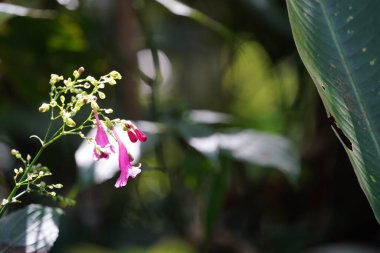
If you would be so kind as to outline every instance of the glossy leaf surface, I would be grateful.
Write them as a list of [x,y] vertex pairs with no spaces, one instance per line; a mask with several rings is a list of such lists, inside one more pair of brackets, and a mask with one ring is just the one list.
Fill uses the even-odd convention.
[[362,189],[368,199],[378,221],[380,221],[380,86],[380,17],[378,13],[380,2],[375,0],[356,1],[352,0],[343,1],[335,0],[288,0],[287,4],[294,38],[300,55],[317,88],[325,107],[333,129],[343,144],[353,166]]

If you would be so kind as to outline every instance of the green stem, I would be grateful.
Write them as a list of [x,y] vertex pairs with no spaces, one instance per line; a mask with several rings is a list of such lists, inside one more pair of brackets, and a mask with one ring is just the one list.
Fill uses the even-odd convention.
[[[38,159],[41,155],[43,151],[43,150],[50,144],[46,143],[40,149],[34,158],[27,167],[20,179],[19,182],[21,182],[25,180],[29,173],[29,172],[34,164],[36,163]],[[13,198],[19,189],[22,185],[20,184],[16,184],[15,186],[9,195],[8,194],[7,202],[5,205],[0,208],[0,218],[3,216],[9,205],[12,201]]]

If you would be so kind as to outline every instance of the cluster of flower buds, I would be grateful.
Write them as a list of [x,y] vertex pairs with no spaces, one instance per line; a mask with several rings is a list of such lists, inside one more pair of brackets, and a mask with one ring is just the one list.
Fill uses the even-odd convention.
[[[77,124],[73,118],[82,107],[90,103],[95,105],[98,99],[105,99],[106,95],[102,90],[107,84],[112,85],[116,84],[116,80],[121,80],[121,75],[116,71],[112,71],[108,74],[103,76],[98,80],[91,76],[87,76],[86,78],[81,78],[81,77],[85,70],[82,66],[73,72],[73,78],[64,79],[64,77],[52,73],[50,80],[51,90],[49,94],[50,96],[50,103],[44,103],[38,108],[41,113],[47,112],[52,108],[57,108],[59,111],[59,118],[61,118],[66,126],[73,128],[77,126]],[[109,111],[113,109],[103,109]],[[54,119],[53,113],[52,118]]]

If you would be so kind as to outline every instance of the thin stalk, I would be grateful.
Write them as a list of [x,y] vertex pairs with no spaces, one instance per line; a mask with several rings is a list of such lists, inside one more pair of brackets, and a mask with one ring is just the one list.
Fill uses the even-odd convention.
[[[162,83],[162,75],[158,51],[156,44],[152,35],[152,28],[140,8],[136,8],[135,10],[143,32],[145,34],[147,47],[151,50],[155,72],[155,76],[152,78],[149,77],[144,73],[140,70],[138,75],[151,87],[150,108],[151,116],[153,121],[159,121],[161,117],[159,109],[159,89]],[[162,170],[166,171],[166,164],[164,155],[163,151],[164,149],[161,141],[155,146],[155,153]],[[143,5],[143,1],[139,2]]]

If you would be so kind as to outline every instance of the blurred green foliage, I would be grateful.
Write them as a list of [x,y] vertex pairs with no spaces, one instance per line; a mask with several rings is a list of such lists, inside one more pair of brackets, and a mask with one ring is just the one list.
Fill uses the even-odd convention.
[[[85,66],[87,74],[96,76],[116,69],[122,73],[123,79],[111,96],[110,105],[120,117],[150,121],[143,129],[148,133],[149,140],[141,149],[142,174],[122,189],[114,189],[115,176],[98,184],[82,185],[74,153],[80,144],[78,139],[67,138],[43,154],[42,160],[52,169],[55,181],[64,183],[64,194],[77,198],[77,206],[67,208],[60,225],[60,235],[51,252],[219,252],[304,252],[317,246],[345,242],[379,245],[379,229],[361,192],[343,150],[333,136],[313,87],[297,56],[290,33],[284,1],[233,0],[183,1],[190,8],[175,1],[118,0],[114,1],[79,1],[77,7],[73,8],[72,1],[12,1],[23,6],[53,12],[53,17],[13,17],[0,24],[0,141],[7,146],[25,152],[33,153],[39,143],[26,140],[30,134],[43,134],[47,119],[38,113],[38,106],[46,99],[49,86],[48,81],[51,73],[69,75],[76,67]],[[285,139],[295,147],[295,152],[286,153],[278,146],[280,154],[272,159],[300,159],[301,170],[294,183],[288,180],[289,173],[272,163],[265,166],[254,158],[258,151],[244,154],[254,162],[243,159],[235,152],[248,150],[249,142],[229,150],[227,144],[220,141],[221,136],[231,136],[245,131],[256,131],[259,136],[273,135]],[[1,196],[5,195],[11,186],[12,168],[18,165],[12,160],[10,169],[1,167]],[[30,195],[24,203],[41,202],[50,205],[57,205],[44,198]],[[190,141],[208,140],[215,136],[219,141],[206,141],[202,147]],[[143,49],[149,49],[151,60],[138,54]],[[169,64],[159,60],[160,51],[169,59]],[[273,161],[265,152],[261,157]],[[187,7],[193,15],[184,15]],[[0,157],[7,159],[5,151]],[[235,143],[232,137],[227,143]]]

